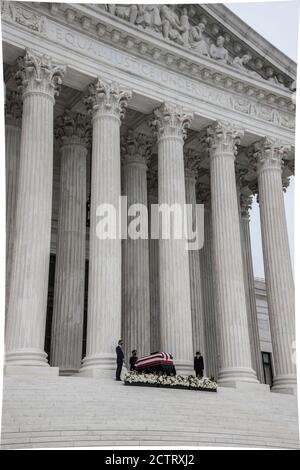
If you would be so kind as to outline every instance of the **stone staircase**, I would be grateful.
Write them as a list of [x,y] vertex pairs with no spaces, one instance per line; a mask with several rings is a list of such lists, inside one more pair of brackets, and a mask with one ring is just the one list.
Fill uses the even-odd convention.
[[102,446],[210,446],[226,447],[230,446],[268,448],[299,448],[297,410],[297,402],[294,396],[271,393],[263,387],[261,391],[257,387],[238,390],[234,389],[219,388],[218,393],[125,386],[122,382],[78,377],[36,377],[21,376],[4,378],[2,429],[2,449],[21,448],[32,448]]

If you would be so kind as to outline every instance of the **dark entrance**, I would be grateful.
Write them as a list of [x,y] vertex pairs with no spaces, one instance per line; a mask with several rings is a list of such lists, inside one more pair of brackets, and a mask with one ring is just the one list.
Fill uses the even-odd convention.
[[265,383],[269,385],[270,385],[271,388],[273,384],[273,374],[271,357],[271,353],[266,352],[262,352],[262,356],[264,375]]
[[[50,256],[49,276],[48,291],[47,312],[46,323],[45,340],[45,344],[44,349],[48,356],[48,361],[50,364],[51,340],[52,319],[53,311],[54,287],[55,277],[55,267],[56,257],[53,253]],[[88,261],[86,261],[85,268],[85,287],[84,310],[83,335],[82,348],[82,357],[84,357],[86,352],[87,321],[87,304],[88,282]]]

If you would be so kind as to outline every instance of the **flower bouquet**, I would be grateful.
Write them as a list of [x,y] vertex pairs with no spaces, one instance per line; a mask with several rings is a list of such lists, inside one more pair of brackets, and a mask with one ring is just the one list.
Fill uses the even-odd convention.
[[200,379],[196,377],[192,376],[186,377],[187,376],[159,374],[149,373],[129,372],[124,376],[124,381],[125,385],[147,386],[164,388],[181,389],[204,391],[217,391],[217,384],[215,381],[208,378],[204,378]]

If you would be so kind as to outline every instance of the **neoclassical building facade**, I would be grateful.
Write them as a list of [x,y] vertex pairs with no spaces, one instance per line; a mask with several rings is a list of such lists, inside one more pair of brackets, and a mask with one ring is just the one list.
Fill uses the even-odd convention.
[[[91,376],[114,375],[116,342],[124,337],[126,358],[134,348],[142,355],[158,350],[173,353],[178,373],[192,373],[194,351],[199,350],[205,355],[206,375],[217,377],[219,385],[234,386],[239,382],[264,383],[260,346],[250,239],[250,210],[254,196],[259,201],[266,286],[274,365],[273,391],[292,393],[296,390],[294,285],[290,257],[283,194],[294,172],[295,98],[296,65],[222,5],[126,5],[5,2],[1,4],[5,95],[5,136],[7,191],[7,246],[5,370],[7,374],[76,374]],[[97,209],[102,203],[118,207],[120,195],[127,196],[128,208],[134,204],[204,204],[204,246],[201,250],[187,251],[184,240],[128,239],[102,240],[97,237]]]

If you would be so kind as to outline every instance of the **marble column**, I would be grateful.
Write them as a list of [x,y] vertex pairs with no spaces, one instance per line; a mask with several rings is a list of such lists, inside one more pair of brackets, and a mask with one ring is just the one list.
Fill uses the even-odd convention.
[[15,240],[12,267],[10,292],[6,330],[6,370],[11,366],[48,366],[47,358],[44,348],[50,248],[51,223],[52,183],[53,151],[53,106],[63,74],[62,68],[52,66],[50,57],[46,56],[39,57],[27,49],[24,57],[18,60],[20,70],[16,76],[23,93],[23,110],[18,190],[15,229]]
[[58,117],[55,131],[60,145],[61,158],[60,173],[60,190],[55,278],[50,361],[52,366],[59,366],[60,374],[69,375],[76,373],[80,369],[82,354],[83,321],[84,305],[85,257],[86,231],[86,164],[88,140],[88,121],[84,116],[66,111],[63,116]]
[[121,334],[121,238],[119,232],[119,205],[121,193],[120,131],[120,125],[125,113],[131,93],[120,90],[119,86],[115,83],[109,84],[98,78],[89,88],[90,94],[84,101],[87,107],[92,110],[93,118],[92,170],[91,194],[90,227],[88,304],[87,339],[86,353],[80,373],[93,376],[106,373],[112,378],[116,362],[115,349]]
[[258,188],[264,261],[267,293],[275,372],[272,390],[285,393],[296,393],[295,335],[294,285],[290,254],[282,185],[282,160],[285,150],[282,144],[266,137],[255,146],[255,154],[258,164]]
[[16,208],[19,167],[21,132],[22,104],[21,93],[7,90],[5,104],[5,157],[6,179],[6,294],[5,309],[7,313],[9,298],[11,272],[14,239]]
[[[160,319],[159,308],[159,240],[149,236],[149,268],[150,290],[150,346],[151,352],[160,351],[160,324],[159,317]],[[152,205],[158,205],[158,196],[157,163],[156,155],[152,155],[151,162],[149,163],[147,176],[148,182],[148,216],[150,233],[151,235],[151,211]]]
[[211,211],[210,190],[207,191],[203,188],[200,193],[201,195],[199,201],[200,203],[204,204],[204,245],[200,252],[200,262],[202,282],[202,290],[204,321],[205,339],[206,351],[206,375],[217,379],[219,367],[219,350],[218,345],[219,337],[219,333],[216,308],[215,291],[216,293],[214,278],[212,247],[212,230]]
[[[189,250],[189,263],[190,283],[191,303],[192,323],[193,347],[194,353],[199,350],[202,354],[206,363],[204,325],[203,312],[202,289],[199,250]],[[186,203],[192,206],[192,217],[191,221],[192,225],[192,229],[194,232],[196,225],[196,183],[197,171],[195,167],[195,164],[197,157],[194,152],[189,149],[184,152],[185,170]]]
[[250,217],[249,213],[252,203],[251,197],[248,197],[241,194],[240,198],[241,208],[241,230],[242,248],[244,272],[245,289],[247,304],[248,324],[251,352],[252,362],[252,366],[256,372],[258,379],[261,383],[264,383],[264,375],[262,361],[262,357],[260,345],[259,331],[257,311],[253,268],[251,244],[250,233]]
[[127,197],[128,221],[129,230],[131,222],[135,224],[139,222],[137,229],[139,234],[134,230],[134,239],[129,232],[128,239],[123,240],[122,247],[122,298],[123,320],[123,332],[125,355],[127,363],[133,349],[137,349],[139,357],[150,354],[150,303],[149,280],[149,258],[147,196],[147,163],[152,145],[152,141],[144,135],[136,132],[129,131],[127,135],[122,139],[122,185],[123,195]]
[[[160,235],[159,243],[160,321],[161,347],[164,351],[173,354],[175,361],[177,372],[183,374],[191,373],[193,369],[193,351],[189,267],[189,260],[185,237],[177,239],[173,236],[171,227],[171,237],[165,239]],[[185,186],[183,152],[183,145],[186,132],[192,120],[192,116],[184,113],[182,109],[168,104],[163,104],[160,108],[154,111],[154,117],[151,123],[157,133],[158,141],[158,200],[160,205],[164,205],[170,209],[174,204],[183,212],[186,197],[185,192]],[[174,224],[167,223],[168,227]],[[184,216],[181,221],[183,226]]]
[[213,252],[214,272],[216,287],[216,303],[220,335],[220,369],[218,375],[218,381],[220,385],[229,386],[235,386],[240,382],[250,382],[257,383],[257,378],[252,366],[248,327],[241,243],[240,226],[235,177],[235,150],[238,133],[234,127],[227,123],[217,122],[208,129],[210,152],[211,198],[213,239]]

